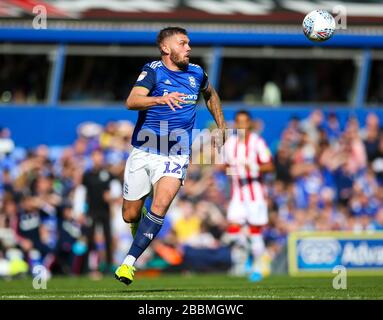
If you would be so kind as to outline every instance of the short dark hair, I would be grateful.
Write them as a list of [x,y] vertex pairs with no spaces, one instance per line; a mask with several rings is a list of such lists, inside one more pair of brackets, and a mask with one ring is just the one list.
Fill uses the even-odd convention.
[[252,117],[249,111],[245,110],[240,110],[236,112],[234,117],[235,121],[239,115],[243,115],[247,116],[251,121],[252,119]]
[[176,34],[182,34],[187,35],[187,31],[184,29],[180,27],[167,27],[159,31],[157,38],[157,45],[162,55],[163,53],[161,49],[161,45],[165,38],[171,37],[172,36]]

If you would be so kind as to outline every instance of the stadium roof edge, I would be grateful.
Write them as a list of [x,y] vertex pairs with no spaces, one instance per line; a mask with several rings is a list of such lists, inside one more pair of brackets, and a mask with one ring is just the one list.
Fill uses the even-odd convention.
[[[300,23],[288,24],[281,23],[277,24],[265,23],[250,23],[246,24],[236,23],[227,23],[203,22],[205,23],[185,22],[181,23],[172,21],[166,22],[134,22],[130,21],[124,22],[109,21],[97,22],[98,21],[91,22],[56,20],[49,20],[48,29],[87,30],[102,30],[157,31],[165,27],[172,25],[180,26],[190,31],[219,32],[253,32],[266,31],[271,33],[290,32],[301,32],[302,28]],[[346,28],[337,31],[349,34],[376,35],[383,35],[383,25],[360,25],[348,24]],[[30,20],[15,21],[0,19],[0,28],[30,29],[32,24]]]
[[[314,43],[310,41],[300,32],[289,32],[273,33],[266,30],[264,31],[235,31],[231,32],[207,31],[190,31],[189,34],[193,45],[218,45],[255,46],[304,46],[302,47],[312,46],[373,48],[383,48],[383,34],[372,35],[356,34],[337,34],[331,39],[323,43]],[[127,44],[154,44],[156,39],[157,31],[121,30],[94,30],[72,29],[62,29],[58,28],[52,29],[10,28],[0,27],[0,42],[49,43],[57,43],[108,44],[112,43]]]

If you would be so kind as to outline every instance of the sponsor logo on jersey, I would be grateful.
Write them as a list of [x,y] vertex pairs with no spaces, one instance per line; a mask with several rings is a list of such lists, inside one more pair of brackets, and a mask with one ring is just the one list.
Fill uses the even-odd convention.
[[[198,95],[196,94],[189,94],[181,98],[182,102],[181,101],[178,103],[187,104],[195,104],[198,99]],[[165,89],[163,91],[163,96],[165,96],[169,94],[169,90]]]

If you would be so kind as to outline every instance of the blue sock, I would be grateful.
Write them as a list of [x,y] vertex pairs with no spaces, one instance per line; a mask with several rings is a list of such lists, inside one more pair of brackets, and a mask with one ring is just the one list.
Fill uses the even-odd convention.
[[137,232],[130,249],[128,255],[130,255],[137,259],[140,258],[139,257],[149,245],[156,236],[160,230],[163,224],[164,218],[157,215],[149,211],[148,211],[146,215],[142,219],[138,227]]

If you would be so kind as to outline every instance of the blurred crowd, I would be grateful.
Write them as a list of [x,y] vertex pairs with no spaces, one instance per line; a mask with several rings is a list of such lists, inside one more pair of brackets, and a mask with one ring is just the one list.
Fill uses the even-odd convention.
[[[93,123],[82,123],[78,129],[78,137],[70,147],[38,146],[30,150],[14,146],[9,129],[0,128],[0,276],[10,276],[33,271],[33,266],[43,264],[51,273],[66,274],[89,274],[97,278],[103,273],[110,273],[124,258],[132,241],[129,226],[124,223],[121,216],[123,178],[126,160],[131,150],[130,141],[134,124],[124,121],[112,121],[103,126]],[[270,223],[263,229],[271,268],[277,271],[284,253],[289,232],[301,230],[312,231],[345,230],[357,232],[383,230],[383,136],[380,120],[374,113],[367,113],[363,126],[352,115],[342,125],[335,113],[313,110],[307,118],[292,117],[282,132],[273,156],[275,171],[264,176],[264,183],[267,191]],[[168,211],[163,228],[150,247],[138,261],[139,269],[193,270],[204,271],[230,270],[237,254],[226,240],[226,213],[230,195],[230,179],[220,165],[203,165],[191,163],[185,184]],[[256,125],[254,130],[267,130],[267,127]],[[146,204],[150,207],[150,196]]]
[[315,230],[319,231],[340,230],[359,232],[363,231],[370,232],[383,229],[383,136],[380,126],[380,120],[376,114],[368,113],[365,120],[365,125],[361,126],[356,117],[351,116],[342,127],[335,113],[329,113],[325,115],[319,110],[314,110],[307,119],[292,118],[282,133],[274,159],[276,169],[275,178],[269,185],[269,193],[270,222],[264,234],[267,243],[273,247],[274,252],[278,252],[286,241],[286,235],[290,232],[299,230],[310,231]]

